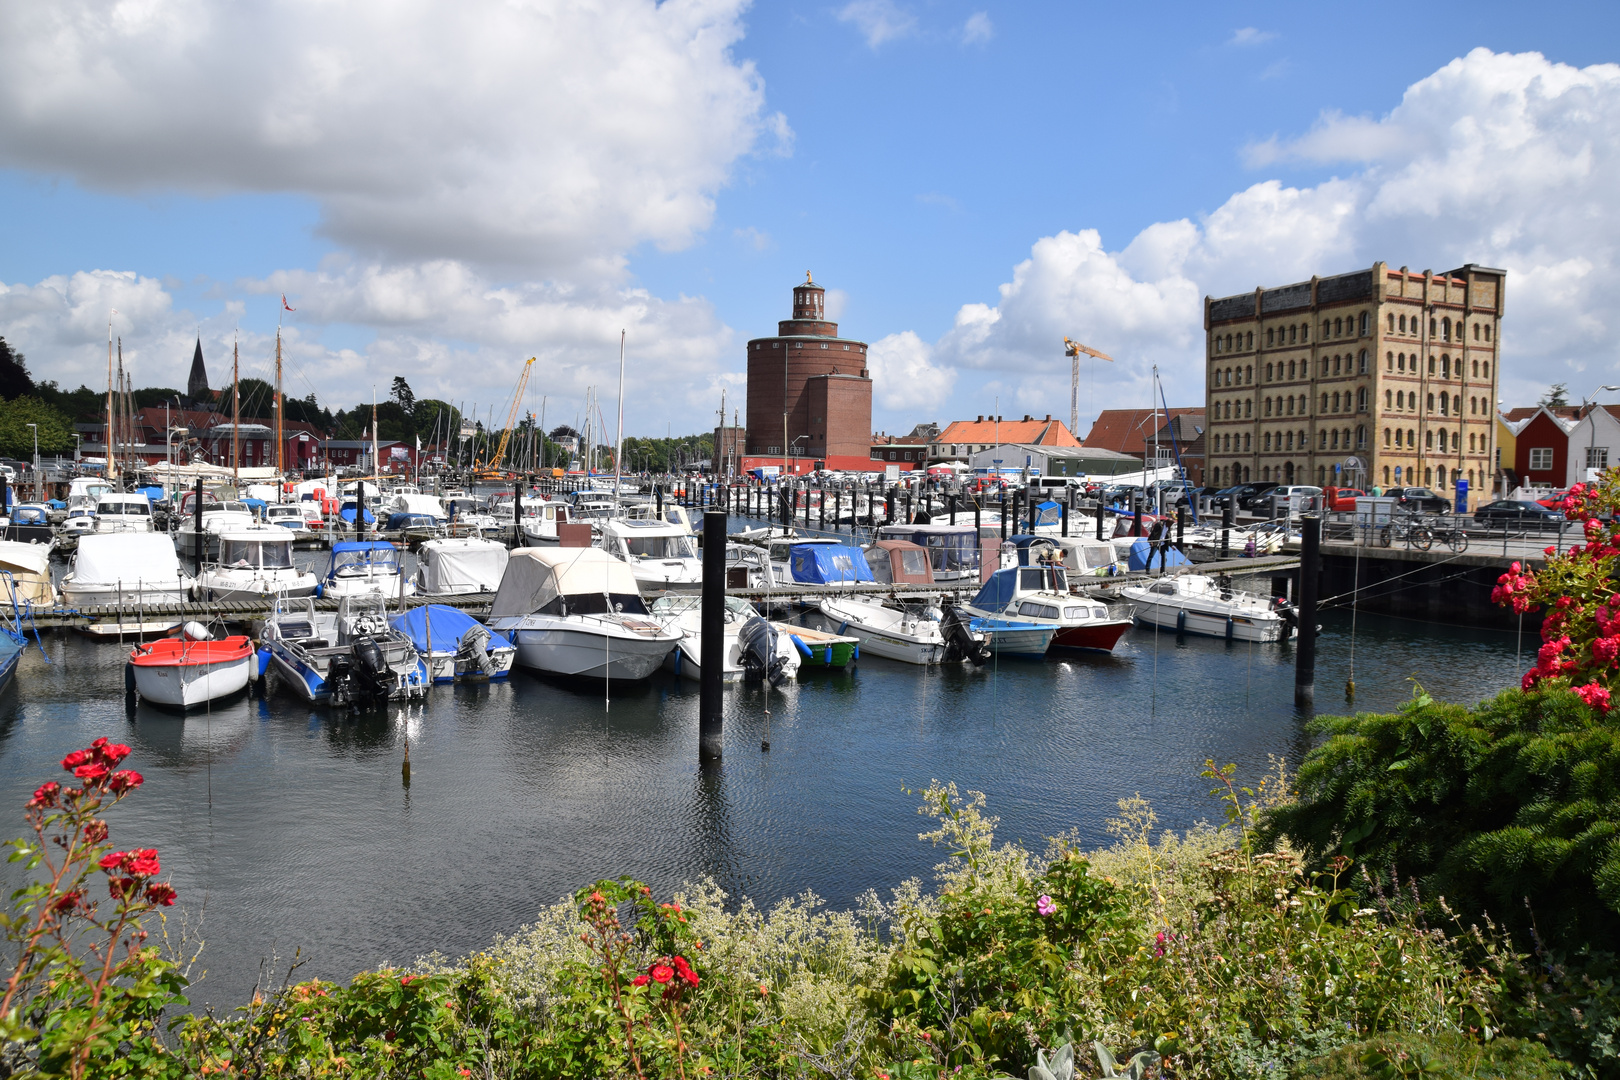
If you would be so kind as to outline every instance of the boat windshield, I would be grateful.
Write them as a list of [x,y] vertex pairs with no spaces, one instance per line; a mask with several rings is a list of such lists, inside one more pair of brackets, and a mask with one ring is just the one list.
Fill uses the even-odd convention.
[[1111,545],[1089,545],[1080,549],[1084,559],[1084,564],[1087,569],[1099,569],[1118,561]]
[[221,541],[220,565],[232,568],[245,568],[286,569],[292,567],[290,541],[276,541],[225,539]]
[[335,552],[332,557],[332,569],[334,573],[342,575],[361,575],[368,572],[392,574],[399,572],[399,563],[398,552],[390,546],[385,548],[368,548],[360,550]]
[[104,515],[150,516],[150,508],[144,501],[113,501],[103,500],[98,504],[97,513]]
[[959,572],[979,570],[981,551],[977,539],[971,529],[964,532],[926,534],[926,545],[935,571]]
[[908,577],[926,577],[929,569],[928,552],[915,549],[902,549],[899,551],[902,573]]
[[1019,569],[1019,586],[1022,591],[1050,591],[1064,593],[1068,591],[1065,568],[1046,566]]
[[621,539],[629,554],[639,558],[672,559],[696,557],[696,549],[692,538],[688,536],[631,536]]
[[641,597],[636,593],[624,594],[581,593],[583,594],[559,595],[541,607],[535,614],[563,616],[616,613],[640,615],[649,614]]

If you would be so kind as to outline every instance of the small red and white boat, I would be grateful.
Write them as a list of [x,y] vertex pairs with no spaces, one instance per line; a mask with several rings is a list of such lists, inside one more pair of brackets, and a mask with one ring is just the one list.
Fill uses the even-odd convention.
[[187,625],[180,637],[161,639],[150,644],[137,646],[129,656],[136,689],[142,698],[152,703],[183,709],[193,708],[241,692],[248,684],[253,666],[254,652],[252,640],[244,634],[208,641],[206,630],[194,623]]

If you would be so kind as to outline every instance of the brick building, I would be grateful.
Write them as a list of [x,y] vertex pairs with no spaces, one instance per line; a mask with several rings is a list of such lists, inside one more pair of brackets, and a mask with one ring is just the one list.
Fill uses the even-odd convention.
[[1205,302],[1208,483],[1223,485],[1252,481],[1307,484],[1424,485],[1444,489],[1465,478],[1474,492],[1489,488],[1495,469],[1494,439],[1505,272],[1471,264],[1443,273],[1391,270],[1381,261],[1364,270]]
[[1009,420],[999,416],[980,415],[973,421],[954,421],[938,434],[930,446],[929,458],[932,463],[966,462],[971,455],[998,445],[1013,444],[1049,447],[1078,447],[1080,443],[1064,424],[1048,414],[1042,420],[1026,414],[1020,419]]
[[746,447],[746,430],[740,426],[725,425],[715,428],[713,438],[713,467],[717,472],[730,475],[737,472]]
[[747,420],[743,469],[782,464],[786,456],[788,472],[800,473],[815,469],[864,470],[869,468],[872,385],[867,366],[867,344],[838,336],[838,324],[825,320],[825,290],[807,276],[806,282],[794,288],[793,318],[779,322],[779,335],[748,341]]

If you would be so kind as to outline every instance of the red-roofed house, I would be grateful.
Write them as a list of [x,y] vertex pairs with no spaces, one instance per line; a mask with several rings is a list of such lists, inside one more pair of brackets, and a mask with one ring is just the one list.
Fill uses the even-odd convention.
[[1080,443],[1064,424],[1048,414],[1041,420],[1026,414],[1020,421],[993,416],[979,416],[973,421],[954,421],[932,441],[929,447],[929,462],[966,461],[970,455],[997,445],[1017,444],[1038,446],[1079,447]]
[[1155,433],[1171,421],[1184,416],[1201,418],[1195,424],[1202,426],[1205,409],[1201,406],[1164,409],[1118,409],[1102,411],[1085,438],[1084,445],[1094,449],[1105,449],[1140,457],[1145,455]]

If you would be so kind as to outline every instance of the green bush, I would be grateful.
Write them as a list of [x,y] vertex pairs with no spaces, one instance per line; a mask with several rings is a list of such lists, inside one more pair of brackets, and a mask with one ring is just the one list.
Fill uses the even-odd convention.
[[1390,1034],[1348,1044],[1328,1055],[1303,1062],[1289,1071],[1290,1080],[1401,1080],[1427,1077],[1439,1080],[1562,1080],[1573,1075],[1568,1066],[1554,1059],[1542,1045],[1521,1039],[1502,1038],[1486,1043],[1470,1040],[1452,1031],[1434,1035]]

